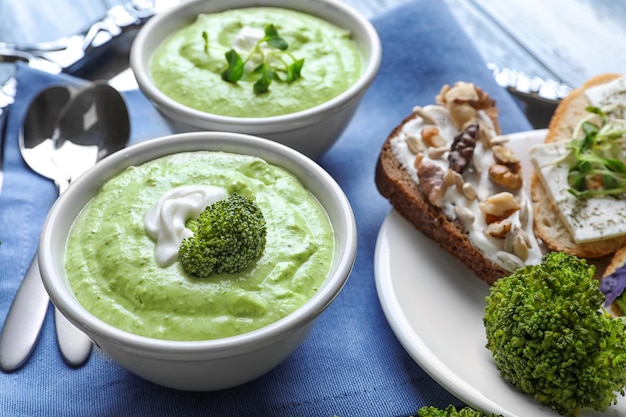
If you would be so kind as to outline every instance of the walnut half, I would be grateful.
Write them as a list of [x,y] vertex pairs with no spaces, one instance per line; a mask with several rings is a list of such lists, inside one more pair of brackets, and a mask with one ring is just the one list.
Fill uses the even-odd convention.
[[459,81],[452,86],[446,85],[443,86],[436,98],[437,102],[447,107],[452,121],[459,130],[464,129],[468,123],[473,122],[476,118],[477,110],[484,110],[490,113],[495,111],[495,102],[484,91],[477,87],[472,83],[463,82]]
[[519,160],[515,155],[512,149],[505,146],[497,145],[492,148],[495,163],[489,167],[489,177],[491,181],[509,190],[517,190],[521,188],[523,184],[523,181],[521,173],[521,165]]
[[448,157],[450,169],[462,174],[468,166],[473,156],[476,144],[476,140],[478,133],[478,124],[469,124],[466,128],[455,135]]
[[494,164],[489,167],[489,177],[491,181],[509,190],[517,190],[521,188],[523,184],[523,180],[521,174],[518,172],[513,172],[509,166],[500,164]]

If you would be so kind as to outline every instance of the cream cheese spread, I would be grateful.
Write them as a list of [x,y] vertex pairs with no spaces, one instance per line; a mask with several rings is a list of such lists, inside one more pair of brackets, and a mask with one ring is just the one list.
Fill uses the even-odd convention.
[[163,267],[171,265],[178,259],[178,251],[181,244],[184,239],[191,236],[193,232],[186,227],[186,222],[190,219],[198,218],[204,209],[208,206],[227,197],[227,192],[224,188],[205,185],[187,185],[177,187],[166,192],[146,213],[144,217],[144,225],[146,232],[155,242],[155,257],[157,264]]
[[[558,209],[560,217],[568,228],[575,242],[580,243],[591,242],[626,235],[626,200],[612,197],[600,197],[581,199],[577,198],[569,192],[568,176],[570,167],[566,157],[570,151],[565,147],[569,141],[552,143],[533,146],[530,151],[531,160],[544,186]],[[626,78],[620,77],[608,83],[587,89],[585,94],[591,106],[601,108],[612,122],[621,118],[624,122],[626,106]],[[579,137],[583,134],[576,131],[574,137]]]
[[[452,172],[449,158],[456,136],[463,132],[462,122],[455,113],[458,109],[452,110],[447,105],[430,105],[414,109],[415,117],[408,121],[390,142],[393,153],[413,180],[419,184],[427,180],[419,172],[425,163],[437,165],[444,174],[441,194],[435,203],[451,220],[459,220],[465,227],[472,243],[482,251],[486,257],[506,270],[511,271],[525,265],[538,264],[541,260],[542,252],[532,230],[533,224],[530,200],[521,184],[521,171],[506,174],[517,179],[518,183],[512,190],[492,181],[492,166],[504,164],[496,154],[505,154],[511,161],[516,160],[511,149],[506,147],[507,137],[498,135],[489,116],[482,110],[471,111],[473,121],[466,120],[465,125],[474,122],[480,127],[472,157],[462,174]],[[434,128],[437,132],[435,140],[429,139]],[[458,83],[464,88],[472,84]]]

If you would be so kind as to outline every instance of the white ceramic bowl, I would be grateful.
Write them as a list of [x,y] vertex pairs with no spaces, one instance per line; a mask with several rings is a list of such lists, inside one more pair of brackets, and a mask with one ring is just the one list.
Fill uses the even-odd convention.
[[[243,134],[212,132],[193,132],[159,138],[129,147],[107,157],[72,184],[53,206],[44,224],[38,254],[43,281],[53,303],[71,322],[84,332],[107,354],[126,369],[152,382],[172,388],[197,391],[222,389],[247,382],[269,371],[285,359],[303,342],[315,320],[332,302],[346,283],[355,260],[357,239],[355,219],[350,205],[344,193],[332,177],[313,161],[295,150],[272,141]],[[198,341],[172,341],[149,338],[129,333],[106,323],[89,313],[76,299],[67,280],[64,265],[65,249],[69,231],[76,217],[106,181],[129,166],[136,165],[173,153],[198,150],[212,150],[255,155],[290,171],[299,178],[324,207],[334,228],[336,251],[331,270],[318,292],[307,302],[293,313],[270,325],[248,333],[216,340]]]
[[[139,87],[146,97],[165,115],[173,121],[176,129],[184,131],[201,129],[206,130],[239,132],[268,138],[292,147],[312,158],[318,158],[334,144],[350,121],[355,112],[362,97],[374,80],[379,68],[381,59],[381,47],[378,35],[371,23],[352,8],[337,0],[195,0],[175,6],[152,18],[138,33],[131,48],[130,63]],[[269,6],[293,9],[319,17],[351,32],[356,43],[363,55],[365,64],[360,78],[348,89],[333,99],[310,109],[286,115],[258,118],[241,118],[216,115],[189,108],[171,99],[153,84],[149,71],[149,63],[153,53],[165,38],[173,32],[193,22],[198,14],[250,6]]]

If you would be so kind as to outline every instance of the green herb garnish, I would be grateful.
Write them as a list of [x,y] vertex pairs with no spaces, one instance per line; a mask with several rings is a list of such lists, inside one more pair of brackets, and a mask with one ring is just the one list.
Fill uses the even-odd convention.
[[241,58],[240,55],[233,50],[229,50],[231,51],[226,52],[225,57],[228,63],[227,69],[222,73],[222,77],[225,81],[234,82],[238,81],[243,76],[245,63]]
[[273,80],[277,80],[279,79],[275,71],[270,68],[264,62],[254,70],[255,73],[260,74],[260,78],[255,82],[253,86],[253,90],[255,94],[261,94],[268,91],[270,85]]
[[[585,121],[580,125],[584,136],[579,139],[573,139],[566,145],[569,152],[564,159],[569,161],[568,183],[570,187],[568,190],[571,194],[580,199],[607,196],[619,196],[626,193],[626,164],[624,164],[624,148],[626,136],[626,128],[610,121],[606,113],[600,108],[590,106],[585,110],[600,117],[600,125],[595,124],[589,121]],[[555,162],[561,162],[561,159]]]
[[[227,68],[222,72],[222,79],[228,82],[236,83],[245,75],[245,66],[252,56],[259,53],[263,58],[263,62],[253,70],[253,74],[258,74],[259,76],[253,86],[254,93],[258,95],[267,92],[272,81],[286,82],[290,83],[300,78],[304,60],[295,58],[291,53],[287,52],[288,44],[279,34],[274,25],[270,24],[264,30],[265,36],[259,40],[244,59],[233,49],[226,52],[225,57],[228,64]],[[265,52],[261,47],[264,42],[271,50]],[[278,59],[269,61],[268,57],[270,54]],[[275,66],[274,62],[282,63],[282,66]],[[282,78],[279,73],[283,74]]]
[[209,52],[209,37],[207,32],[203,30],[202,35],[204,42],[204,52],[207,53]]

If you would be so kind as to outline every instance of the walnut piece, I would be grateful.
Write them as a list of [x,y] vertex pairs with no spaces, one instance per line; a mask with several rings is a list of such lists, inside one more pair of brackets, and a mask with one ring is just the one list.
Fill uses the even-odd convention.
[[506,136],[500,135],[491,138],[487,147],[490,147],[498,145],[503,145],[509,142],[511,140]]
[[523,180],[521,174],[513,171],[509,166],[500,164],[494,164],[489,167],[489,177],[491,181],[509,190],[517,190],[521,188],[523,184]]
[[476,139],[478,132],[478,124],[470,124],[462,131],[455,135],[448,158],[450,169],[462,174],[468,166],[473,156],[476,144]]
[[477,115],[477,111],[468,103],[456,103],[454,102],[448,106],[449,109],[450,119],[459,130],[463,129],[467,124],[475,121]]
[[436,97],[437,102],[446,105],[454,101],[461,102],[476,102],[479,98],[477,90],[473,83],[459,81],[454,84],[454,86],[444,85]]
[[521,164],[519,160],[515,155],[512,149],[505,146],[497,145],[492,148],[495,163],[489,167],[489,177],[491,181],[509,190],[517,190],[521,188],[523,184],[523,181],[521,173]]
[[479,207],[485,216],[486,222],[491,223],[501,220],[510,216],[511,214],[520,209],[520,204],[510,192],[502,192],[491,196],[479,204]]
[[443,86],[436,98],[437,102],[447,107],[449,111],[451,119],[457,128],[460,130],[464,129],[467,124],[475,120],[477,110],[485,110],[492,119],[497,115],[497,109],[495,109],[495,101],[490,98],[487,93],[477,87],[472,83],[462,82],[458,82],[452,87],[445,85]]
[[488,224],[484,230],[484,233],[490,236],[498,238],[505,238],[508,234],[512,228],[512,224],[510,219],[507,218],[502,220],[493,222]]
[[444,182],[445,173],[444,173],[443,169],[433,162],[423,158],[417,167],[417,172],[419,179],[419,184],[423,192],[427,197],[429,202],[436,207],[443,207],[443,196],[445,191]]
[[516,165],[520,163],[519,159],[516,156],[511,148],[505,146],[499,145],[495,145],[492,149],[495,162],[500,164],[511,165]]

